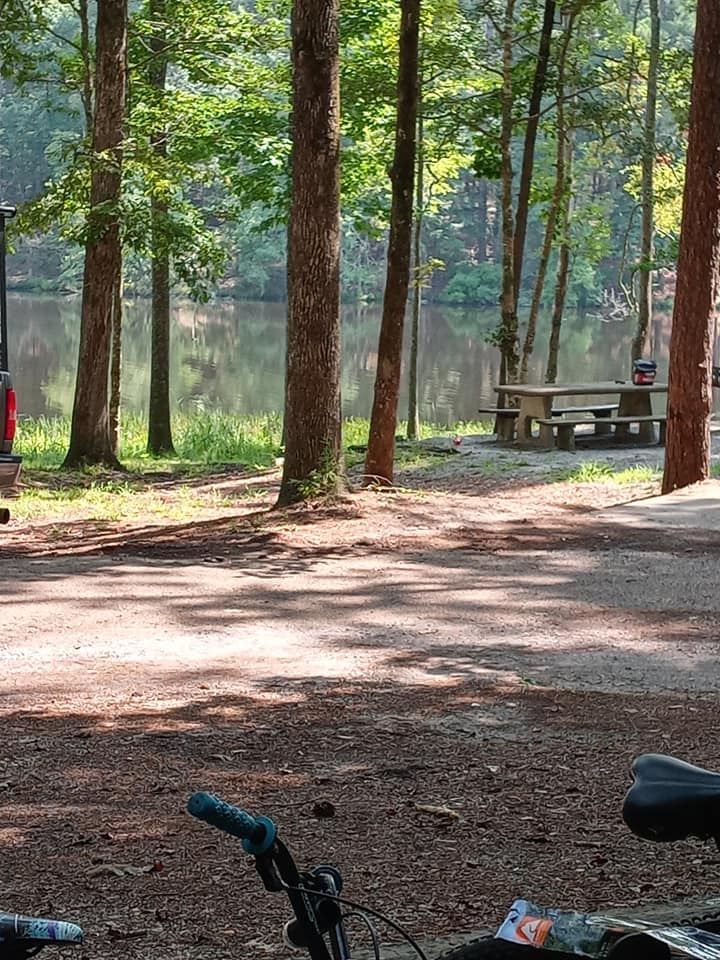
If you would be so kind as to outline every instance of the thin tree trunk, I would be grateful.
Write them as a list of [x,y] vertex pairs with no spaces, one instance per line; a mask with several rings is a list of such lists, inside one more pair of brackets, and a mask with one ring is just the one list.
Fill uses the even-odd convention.
[[[503,51],[502,64],[503,83],[501,101],[501,193],[502,273],[500,302],[501,314],[497,335],[497,342],[500,349],[500,383],[517,383],[519,351],[517,309],[514,291],[514,252],[513,181],[512,152],[513,112],[514,104],[512,82],[513,52],[513,20],[515,0],[506,0],[502,47]],[[495,424],[495,432],[499,439],[510,439],[514,426],[511,419],[497,417]],[[498,406],[503,407],[506,402],[506,395],[498,392]]]
[[409,285],[414,183],[418,86],[418,61],[420,0],[401,0],[401,13],[397,94],[397,117],[394,156],[391,173],[392,199],[386,280],[378,354],[378,361],[368,447],[365,468],[366,482],[393,483],[394,444],[402,354],[403,325]]
[[712,408],[711,370],[712,366],[712,338],[720,261],[720,6],[716,0],[698,0],[697,6],[687,158],[676,287],[671,334],[666,455],[662,489],[664,493],[708,478],[710,470],[710,419]]
[[90,26],[88,10],[88,0],[78,0],[78,15],[80,23],[80,52],[83,69],[83,85],[81,95],[83,110],[85,130],[85,136],[89,137],[92,133],[94,124],[93,119],[94,115],[93,102],[93,74],[92,53],[90,41]]
[[422,236],[424,193],[424,122],[422,104],[422,78],[420,75],[418,85],[417,126],[417,157],[416,208],[414,228],[414,266],[415,276],[412,301],[411,336],[409,368],[408,413],[407,440],[417,440],[420,434],[418,384],[419,342],[419,328],[422,300]]
[[529,104],[518,193],[513,258],[514,280],[514,293],[516,308],[520,293],[529,207],[534,164],[534,155],[542,100],[547,80],[553,26],[555,15],[555,0],[545,0],[544,12],[532,89]]
[[649,0],[651,30],[642,158],[641,193],[641,240],[640,263],[638,271],[638,322],[631,349],[631,360],[640,359],[646,348],[652,316],[652,266],[654,255],[654,169],[656,149],[656,121],[658,86],[658,69],[660,53],[660,20],[658,0]]
[[114,455],[119,457],[120,439],[121,376],[122,336],[122,277],[119,277],[114,289],[112,321],[110,384],[109,414],[111,443]]
[[293,84],[293,113],[292,202],[290,219],[288,329],[285,419],[285,457],[278,507],[309,497],[337,492],[342,480],[341,426],[340,281],[339,155],[338,0],[294,0],[292,16]]
[[518,327],[514,288],[514,228],[512,186],[513,182],[512,154],[513,108],[512,70],[513,62],[513,20],[515,0],[507,0],[503,38],[503,81],[501,115],[501,148],[502,158],[501,163],[502,253],[502,277],[500,345],[504,366],[504,374],[508,383],[516,383],[519,360]]
[[479,198],[478,211],[478,240],[477,259],[478,263],[483,263],[487,261],[488,235],[488,187],[487,180],[483,179],[478,182],[478,194]]
[[567,136],[565,164],[565,190],[560,218],[562,234],[558,260],[546,374],[546,382],[555,383],[557,379],[557,372],[561,329],[570,272],[570,238],[573,204],[572,175],[573,153],[573,133],[570,129]]
[[[151,348],[151,367],[147,450],[152,455],[175,455],[172,436],[169,389],[170,351],[170,259],[168,251],[167,232],[168,205],[165,193],[160,194],[153,192],[151,199],[151,233],[152,255],[151,275],[152,291]],[[161,106],[164,98],[167,77],[166,0],[150,0],[149,12],[154,32],[150,39],[151,58],[148,69],[148,82],[156,97],[156,105]],[[161,170],[164,166],[167,155],[167,130],[162,126],[151,135],[150,141],[155,160]]]
[[574,16],[570,14],[564,35],[558,63],[556,125],[557,148],[556,153],[556,178],[547,218],[543,244],[537,270],[527,328],[523,347],[519,381],[524,382],[527,378],[529,363],[534,347],[538,317],[547,269],[553,245],[557,220],[566,186],[565,160],[566,156],[566,127],[564,102],[567,55],[573,27]]
[[88,463],[102,463],[118,467],[110,432],[108,399],[111,331],[116,287],[121,276],[121,251],[118,214],[121,186],[121,158],[126,82],[127,0],[100,0],[98,4],[96,34],[96,99],[93,138],[94,163],[91,178],[91,190],[83,285],[79,357],[69,449],[63,465],[73,467]]

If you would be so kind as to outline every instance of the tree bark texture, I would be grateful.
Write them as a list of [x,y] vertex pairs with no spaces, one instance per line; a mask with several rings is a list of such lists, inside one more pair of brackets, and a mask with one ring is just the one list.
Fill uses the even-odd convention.
[[561,328],[570,274],[570,235],[572,222],[573,196],[572,175],[574,140],[573,131],[569,128],[566,143],[565,170],[566,188],[560,215],[561,229],[561,239],[558,257],[548,353],[548,357],[545,380],[549,383],[555,383],[557,379]]
[[660,52],[660,27],[659,0],[649,0],[651,27],[642,160],[641,189],[641,239],[640,262],[638,273],[638,315],[637,326],[631,349],[631,360],[640,359],[646,349],[652,316],[652,290],[654,247],[654,170],[656,150],[656,122],[658,87],[658,71]]
[[[151,200],[151,239],[152,247],[151,280],[152,289],[151,298],[151,367],[147,450],[152,455],[173,455],[175,451],[172,437],[170,405],[170,262],[166,232],[168,206],[166,198],[153,193]],[[149,42],[152,55],[148,69],[148,81],[157,98],[156,105],[161,106],[164,98],[167,77],[166,6],[165,0],[150,0],[149,12],[154,31]],[[160,126],[151,137],[151,149],[159,164],[163,166],[167,155],[167,130]]]
[[412,296],[411,333],[408,382],[408,412],[407,435],[408,440],[418,440],[420,431],[418,370],[419,362],[419,332],[422,303],[423,272],[422,263],[422,235],[424,196],[424,125],[422,105],[422,78],[420,75],[418,84],[417,131],[416,151],[417,155],[416,198],[416,208],[413,235],[413,260],[415,277]]
[[514,241],[513,263],[514,267],[514,293],[516,308],[520,293],[529,207],[534,164],[534,157],[542,100],[547,80],[553,26],[555,15],[555,0],[545,0],[543,18],[532,90],[529,102],[528,117],[525,134],[518,194]]
[[292,203],[290,216],[288,330],[285,420],[285,459],[278,506],[283,506],[310,496],[337,491],[342,473],[341,434],[341,357],[339,303],[339,147],[338,0],[295,0],[292,13],[293,105]]
[[[514,102],[512,80],[513,56],[513,21],[515,0],[506,0],[502,41],[502,70],[503,80],[501,100],[501,185],[500,192],[502,269],[501,276],[500,319],[497,342],[500,349],[500,382],[505,383],[517,383],[519,360],[519,348],[517,306],[514,290],[514,231],[512,143]],[[514,425],[510,417],[496,417],[494,429],[498,439],[511,439],[514,432]],[[498,407],[503,407],[507,404],[506,394],[497,393]]]
[[418,93],[418,68],[420,0],[401,0],[396,130],[393,163],[391,173],[392,199],[387,267],[374,396],[365,469],[366,483],[391,484],[393,479],[394,444],[401,368],[404,319],[409,286],[414,187]]
[[121,274],[121,249],[118,214],[121,186],[121,159],[126,83],[127,0],[97,0],[95,111],[93,134],[93,164],[83,284],[79,357],[69,448],[64,465],[70,467],[90,463],[117,464],[110,432],[108,396],[111,333],[114,305]]
[[565,83],[567,56],[575,17],[571,12],[566,26],[558,60],[556,126],[556,171],[555,182],[548,212],[542,248],[537,269],[526,333],[523,346],[519,381],[524,382],[527,378],[529,363],[533,352],[537,326],[537,322],[547,270],[555,236],[557,220],[560,212],[564,193],[567,189],[565,164],[567,151],[567,128],[565,116]]
[[488,185],[487,180],[482,179],[478,183],[477,191],[478,195],[478,222],[477,220],[478,232],[477,263],[482,263],[486,262],[488,258],[487,254],[488,242]]
[[122,276],[114,288],[112,317],[111,350],[109,411],[110,433],[112,449],[115,456],[119,457],[120,438],[121,382],[122,352]]
[[89,138],[93,130],[94,120],[92,51],[90,41],[90,25],[88,7],[88,0],[79,0],[77,10],[80,23],[80,52],[83,68],[83,82],[81,94],[85,126],[84,135]]
[[664,493],[708,478],[710,466],[710,439],[712,342],[720,260],[720,4],[715,0],[698,0],[697,8],[687,158],[676,287],[671,334],[666,457],[662,489]]
[[519,361],[518,324],[514,287],[514,240],[512,142],[514,101],[512,83],[513,51],[513,20],[515,0],[507,0],[503,36],[503,83],[501,103],[501,179],[502,237],[502,277],[500,343],[505,378],[508,383],[516,383]]

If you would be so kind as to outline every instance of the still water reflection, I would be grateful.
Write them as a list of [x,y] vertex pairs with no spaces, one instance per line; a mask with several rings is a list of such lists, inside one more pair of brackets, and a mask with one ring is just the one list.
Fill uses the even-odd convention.
[[[173,405],[182,410],[217,408],[242,414],[281,410],[283,400],[285,307],[281,304],[237,302],[200,306],[180,304],[173,311],[171,355],[171,385]],[[485,341],[497,318],[495,309],[427,307],[422,320],[420,373],[422,418],[439,424],[475,417],[478,405],[492,403],[499,370],[498,351]],[[35,416],[71,413],[79,335],[79,298],[43,298],[14,295],[9,298],[9,340],[10,362],[22,413]],[[565,321],[560,361],[559,380],[602,380],[626,377],[632,329],[630,322],[604,323],[596,316],[570,312]],[[343,398],[345,415],[368,417],[371,411],[380,308],[349,305],[343,308]],[[123,403],[126,409],[145,410],[149,386],[149,303],[139,301],[126,303],[123,355]],[[659,376],[666,376],[670,316],[659,315],[654,323],[652,353],[659,365]],[[530,379],[542,381],[547,351],[548,322],[542,317]],[[400,414],[406,416],[406,379],[404,370]]]

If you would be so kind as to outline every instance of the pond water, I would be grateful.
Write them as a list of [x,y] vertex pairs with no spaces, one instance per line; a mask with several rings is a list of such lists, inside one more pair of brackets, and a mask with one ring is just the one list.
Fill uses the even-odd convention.
[[[282,410],[284,377],[285,305],[271,303],[234,302],[199,306],[177,303],[173,311],[171,354],[171,390],[173,405],[180,410],[216,409],[246,414]],[[440,424],[475,418],[478,406],[493,403],[499,372],[499,352],[486,341],[498,318],[496,309],[444,308],[429,305],[422,309],[420,371],[422,419]],[[80,298],[50,298],[10,295],[8,307],[10,367],[18,394],[21,415],[70,414],[72,407],[79,338]],[[632,322],[602,322],[597,315],[570,311],[565,319],[558,380],[601,380],[627,377]],[[346,416],[368,417],[371,411],[381,307],[348,305],[343,307],[343,403]],[[149,386],[150,302],[129,300],[125,307],[122,390],[124,408],[145,411]],[[657,314],[652,331],[651,355],[658,361],[660,377],[666,376],[670,315]],[[542,317],[529,379],[542,381],[546,359],[549,319]],[[406,362],[403,375],[400,417],[407,416]]]

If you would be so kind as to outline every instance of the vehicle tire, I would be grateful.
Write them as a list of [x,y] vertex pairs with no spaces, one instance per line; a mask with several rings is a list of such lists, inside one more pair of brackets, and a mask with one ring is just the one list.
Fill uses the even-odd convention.
[[440,955],[436,960],[578,960],[577,955],[556,951],[551,951],[515,943],[489,936],[485,936],[462,945]]

